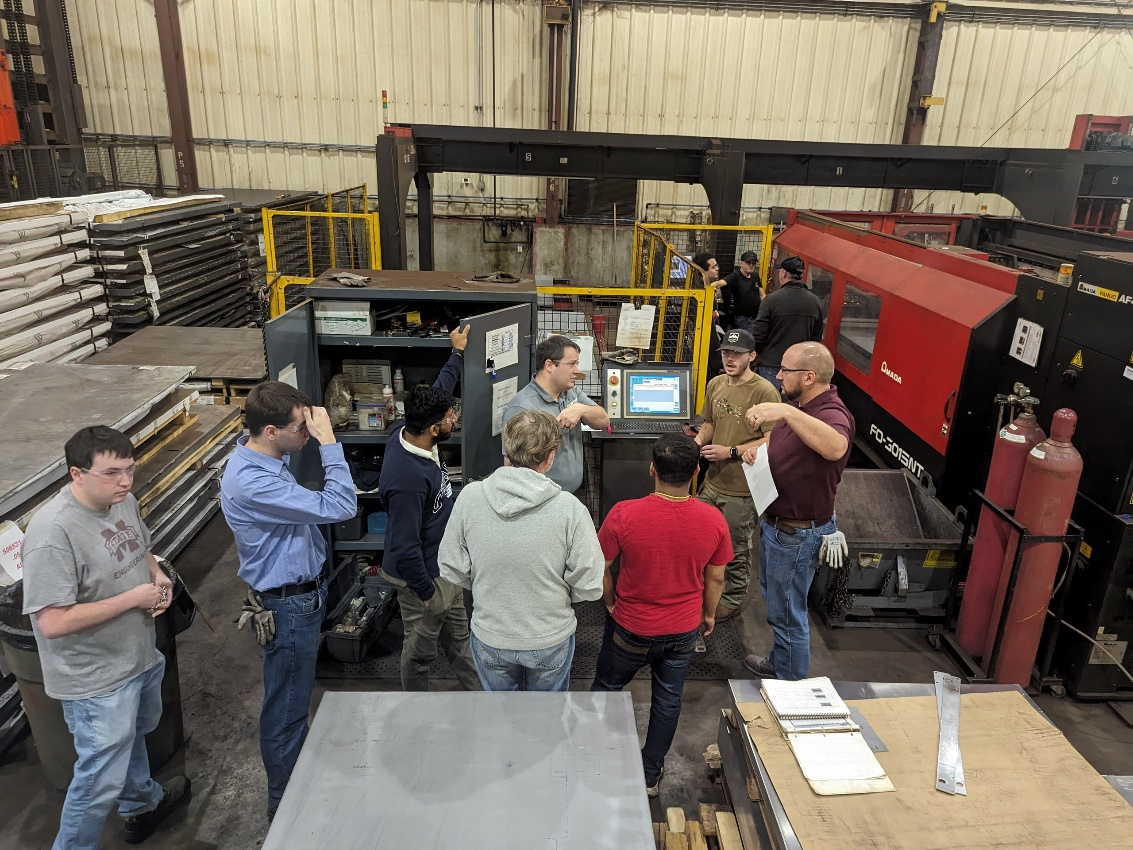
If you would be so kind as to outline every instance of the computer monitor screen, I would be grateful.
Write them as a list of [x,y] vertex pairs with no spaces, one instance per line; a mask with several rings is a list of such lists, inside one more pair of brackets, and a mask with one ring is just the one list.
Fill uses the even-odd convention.
[[625,418],[689,419],[689,374],[686,370],[663,371],[642,371],[626,370],[624,380]]

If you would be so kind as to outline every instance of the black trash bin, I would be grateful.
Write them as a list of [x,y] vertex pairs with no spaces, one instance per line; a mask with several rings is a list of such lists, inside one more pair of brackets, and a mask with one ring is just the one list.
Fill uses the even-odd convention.
[[[23,602],[22,581],[0,590],[0,640],[6,661],[16,678],[39,758],[50,786],[64,792],[70,783],[76,758],[72,737],[64,719],[60,702],[47,695],[44,688],[42,669],[30,618],[22,613]],[[162,715],[159,726],[145,738],[152,769],[156,772],[167,763],[183,744],[184,736],[175,637],[180,623],[175,621],[172,607],[155,622],[157,646],[165,657],[166,667],[162,684]]]

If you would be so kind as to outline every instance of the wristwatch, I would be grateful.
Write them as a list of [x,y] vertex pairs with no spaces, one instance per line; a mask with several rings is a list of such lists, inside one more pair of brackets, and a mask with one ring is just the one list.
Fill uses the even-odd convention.
[[730,450],[730,459],[735,460],[739,458],[738,447],[732,446]]

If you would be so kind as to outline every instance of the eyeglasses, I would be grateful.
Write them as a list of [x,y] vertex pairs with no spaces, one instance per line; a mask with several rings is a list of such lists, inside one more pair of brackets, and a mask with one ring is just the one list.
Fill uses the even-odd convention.
[[573,361],[554,361],[557,367],[559,365],[564,365],[569,368],[574,369],[578,366],[580,361],[577,359]]
[[135,463],[124,469],[118,469],[94,471],[88,468],[80,468],[81,471],[106,481],[116,481],[123,477],[133,479],[137,470],[137,464]]
[[457,416],[454,414],[441,419],[439,424],[454,424],[457,420]]
[[815,370],[807,369],[796,369],[781,367],[779,371],[781,373],[804,372],[812,372]]
[[308,431],[306,423],[286,426],[278,428],[281,430],[285,430],[295,434],[299,434]]

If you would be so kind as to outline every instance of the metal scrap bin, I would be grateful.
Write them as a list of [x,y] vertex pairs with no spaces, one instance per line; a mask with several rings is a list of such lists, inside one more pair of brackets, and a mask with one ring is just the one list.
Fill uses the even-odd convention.
[[810,603],[830,626],[917,627],[941,621],[962,535],[962,526],[948,510],[908,472],[893,470],[846,470],[836,497],[837,527],[847,538],[850,552],[847,565],[837,571],[821,564],[810,591]]

